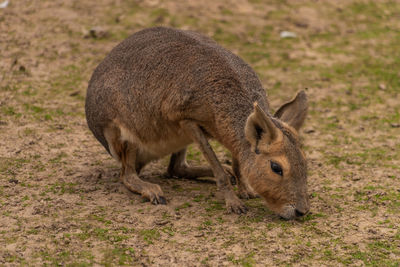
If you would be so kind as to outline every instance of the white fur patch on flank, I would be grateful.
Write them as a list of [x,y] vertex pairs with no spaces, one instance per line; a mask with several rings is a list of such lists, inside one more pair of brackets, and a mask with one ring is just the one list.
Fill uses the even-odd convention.
[[120,161],[120,159],[114,148],[112,140],[115,138],[116,138],[115,135],[117,133],[113,132],[112,128],[106,128],[103,133],[106,140],[108,144],[108,146],[110,153],[114,159],[115,158],[118,161]]
[[118,125],[118,128],[119,126],[121,136],[120,139],[122,142],[127,141],[130,143],[134,144],[140,147],[142,146],[142,145],[141,141],[126,128],[121,125]]
[[[144,142],[130,130],[126,127],[124,127],[120,122],[114,121],[111,126],[104,131],[104,134],[109,145],[110,152],[115,159],[119,160],[114,148],[112,147],[113,137],[116,138],[118,135],[121,143],[126,141],[134,145],[138,152],[141,156],[150,160],[162,157],[169,154],[176,152],[182,149],[192,142],[190,138],[184,134],[182,130],[178,128],[171,128],[167,127],[163,128],[163,135],[161,136],[155,135],[154,141],[150,141]],[[111,131],[118,131],[119,128],[119,133],[114,133]]]

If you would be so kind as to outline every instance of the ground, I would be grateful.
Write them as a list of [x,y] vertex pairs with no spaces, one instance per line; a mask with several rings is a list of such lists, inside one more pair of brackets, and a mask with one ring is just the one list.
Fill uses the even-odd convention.
[[[103,266],[126,265],[151,266],[267,266],[399,266],[400,249],[400,3],[396,1],[294,1],[229,0],[213,1],[167,1],[155,0],[133,1],[106,0],[68,1],[11,0],[8,6],[0,11],[0,265],[9,266],[24,265]],[[145,179],[161,185],[168,200],[168,205],[154,206],[127,190],[119,180],[119,166],[93,137],[86,124],[84,110],[85,91],[93,69],[117,43],[138,30],[155,25],[162,25],[194,30],[206,34],[247,61],[257,71],[274,110],[299,91],[306,88],[310,103],[309,114],[301,134],[309,165],[308,183],[312,213],[299,220],[286,221],[269,211],[261,199],[248,200],[249,213],[241,216],[227,213],[213,183],[165,178],[168,157],[148,165],[143,173]],[[194,145],[189,152],[189,162],[196,165],[207,164]],[[221,161],[230,163],[230,155],[222,146],[214,142],[214,147]],[[281,31],[295,32],[296,38],[280,38]]]

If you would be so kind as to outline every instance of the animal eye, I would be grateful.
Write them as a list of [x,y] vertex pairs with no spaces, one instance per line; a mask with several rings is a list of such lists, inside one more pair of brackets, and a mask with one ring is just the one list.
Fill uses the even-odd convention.
[[279,164],[272,161],[271,162],[271,167],[272,171],[281,176],[283,176],[283,173],[282,168]]

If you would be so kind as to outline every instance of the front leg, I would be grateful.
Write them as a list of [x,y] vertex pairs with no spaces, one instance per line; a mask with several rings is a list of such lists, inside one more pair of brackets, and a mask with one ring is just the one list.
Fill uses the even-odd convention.
[[218,160],[208,141],[200,127],[193,121],[186,120],[181,122],[181,126],[194,142],[198,144],[204,156],[210,165],[216,179],[217,187],[219,191],[223,193],[227,208],[230,211],[239,214],[247,212],[247,208],[234,192],[230,180],[231,175],[226,172],[221,164]]

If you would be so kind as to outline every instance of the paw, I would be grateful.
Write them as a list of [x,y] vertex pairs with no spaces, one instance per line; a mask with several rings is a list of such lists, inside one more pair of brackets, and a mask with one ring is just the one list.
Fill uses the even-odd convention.
[[252,199],[257,198],[260,196],[253,192],[252,192],[249,190],[242,190],[240,188],[238,192],[239,198],[244,199]]
[[159,185],[149,183],[145,183],[147,184],[144,186],[141,196],[149,200],[151,203],[155,205],[162,204],[164,205],[167,204],[166,198],[163,195],[163,193]]
[[245,181],[239,181],[238,190],[238,196],[242,199],[253,199],[259,197],[259,195],[250,188],[249,187],[246,183]]
[[165,205],[167,204],[167,202],[164,196],[154,196],[152,200],[151,201],[152,204],[156,205],[160,204]]
[[244,199],[250,199],[250,196],[247,191],[243,190],[239,190],[238,193],[239,198]]
[[230,212],[238,214],[245,214],[248,210],[247,208],[241,200],[232,192],[232,194],[230,194],[227,196],[225,198],[226,205],[228,212]]

